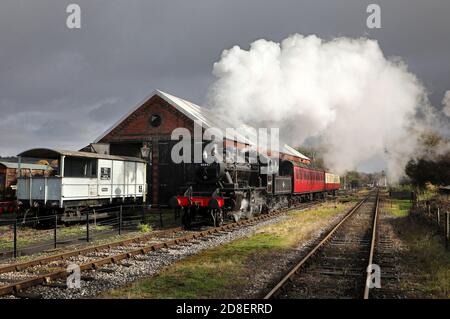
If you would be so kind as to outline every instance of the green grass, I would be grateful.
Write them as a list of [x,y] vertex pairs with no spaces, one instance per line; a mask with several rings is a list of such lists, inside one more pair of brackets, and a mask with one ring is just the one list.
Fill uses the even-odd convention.
[[158,210],[153,211],[145,216],[145,223],[159,228],[161,225],[161,218],[164,229],[166,227],[171,227],[180,226],[181,224],[181,215],[179,218],[175,219],[175,215],[174,210],[170,209],[162,209],[161,212],[161,217]]
[[250,277],[255,274],[255,269],[270,267],[273,262],[273,258],[284,251],[295,248],[300,242],[305,242],[311,238],[312,234],[329,223],[330,218],[349,207],[349,204],[324,204],[320,208],[303,211],[291,212],[288,219],[282,222],[260,228],[255,234],[248,238],[240,239],[186,258],[169,267],[156,276],[140,280],[127,287],[112,290],[99,297],[106,298],[178,298],[182,299],[197,298],[236,298],[236,291],[242,291],[249,283]]
[[408,248],[403,254],[403,258],[409,272],[414,274],[413,280],[401,281],[402,288],[412,288],[423,293],[426,297],[439,298],[450,298],[450,251],[446,250],[441,237],[433,235],[435,234],[429,228],[410,218],[406,218],[398,224],[398,229],[402,231],[403,236]]
[[153,230],[151,226],[147,224],[140,223],[138,226],[138,230],[141,232],[148,233],[146,232],[151,232]]
[[[24,247],[36,245],[53,240],[54,233],[53,229],[37,229],[30,227],[18,227],[17,236],[17,245],[19,249]],[[57,236],[58,240],[70,238],[82,237],[86,235],[86,225],[73,225],[75,226],[61,227],[57,228]],[[13,249],[13,230],[12,226],[2,226],[0,229],[0,250],[8,250]],[[94,225],[90,225],[90,231],[93,233],[111,230],[112,226]]]
[[412,202],[410,200],[390,199],[385,203],[384,211],[394,217],[404,217],[409,215],[410,210],[412,206]]

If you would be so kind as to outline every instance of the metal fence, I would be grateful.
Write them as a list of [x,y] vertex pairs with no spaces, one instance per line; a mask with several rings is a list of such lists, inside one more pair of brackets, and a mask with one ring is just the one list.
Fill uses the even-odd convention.
[[0,219],[0,259],[8,258],[54,250],[69,245],[98,240],[139,232],[148,232],[154,229],[159,229],[180,226],[181,222],[180,217],[175,214],[173,210],[167,209],[156,209],[140,205],[120,205],[115,207],[92,209],[84,211],[80,214],[71,217],[61,214],[57,214],[45,216],[18,216],[12,215],[7,218]]

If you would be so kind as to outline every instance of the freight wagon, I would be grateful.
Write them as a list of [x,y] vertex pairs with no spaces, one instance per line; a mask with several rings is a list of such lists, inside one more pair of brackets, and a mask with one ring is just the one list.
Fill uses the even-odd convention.
[[82,212],[87,208],[94,207],[102,207],[126,203],[144,203],[146,195],[146,162],[138,158],[74,151],[51,149],[32,149],[17,155],[21,158],[43,159],[58,162],[49,176],[18,176],[17,199],[21,210],[39,210],[40,214],[52,214],[58,211],[63,213],[63,221],[81,219]]

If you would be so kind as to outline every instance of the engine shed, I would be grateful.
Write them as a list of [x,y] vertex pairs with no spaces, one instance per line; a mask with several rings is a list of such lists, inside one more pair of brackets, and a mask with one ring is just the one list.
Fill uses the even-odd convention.
[[[163,206],[168,204],[170,199],[189,178],[185,165],[174,164],[171,159],[171,150],[176,141],[171,140],[172,131],[177,128],[186,128],[194,136],[194,122],[201,122],[203,130],[211,127],[222,128],[232,128],[236,125],[220,118],[209,109],[197,105],[188,101],[156,89],[153,93],[133,108],[100,136],[91,144],[81,150],[91,152],[122,156],[140,157],[147,162],[147,176],[148,194],[147,201],[154,206]],[[279,158],[306,164],[310,162],[309,158],[285,144],[280,146]],[[240,149],[249,146],[236,140],[231,141],[224,139],[224,147],[231,143]]]

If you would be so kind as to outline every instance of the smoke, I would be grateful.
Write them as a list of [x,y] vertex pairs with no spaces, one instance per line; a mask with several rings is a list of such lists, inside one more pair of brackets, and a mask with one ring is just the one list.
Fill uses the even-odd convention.
[[444,97],[442,101],[443,107],[443,111],[446,116],[450,117],[450,90],[449,90],[445,92]]
[[415,75],[409,72],[406,65],[398,58],[386,58],[377,41],[364,38],[354,39],[342,37],[329,41],[323,40],[314,35],[306,36],[295,34],[283,40],[281,44],[262,39],[251,43],[249,51],[236,46],[223,52],[219,61],[214,64],[213,75],[217,78],[208,92],[208,104],[221,115],[230,118],[237,123],[247,123],[257,127],[279,127],[281,139],[294,146],[299,146],[309,138],[317,139],[325,150],[324,158],[327,166],[338,173],[354,169],[374,159],[380,159],[385,163],[389,177],[394,181],[403,174],[405,164],[417,148],[417,136],[435,120],[428,101],[426,91]]

